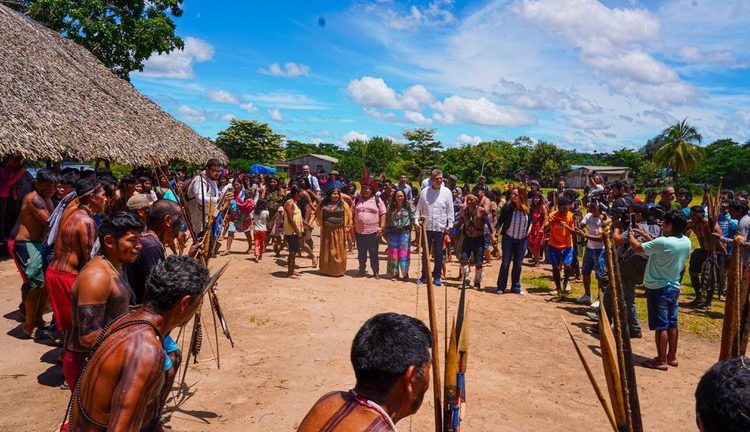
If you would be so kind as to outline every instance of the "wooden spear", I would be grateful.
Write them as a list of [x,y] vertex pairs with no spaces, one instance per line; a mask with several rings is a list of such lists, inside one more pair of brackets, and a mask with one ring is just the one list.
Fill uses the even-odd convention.
[[428,304],[430,327],[433,341],[432,352],[432,365],[433,387],[435,418],[435,432],[442,432],[443,423],[442,416],[442,394],[443,390],[441,385],[440,358],[438,324],[435,307],[435,298],[431,271],[430,254],[426,230],[426,226],[422,223],[421,228],[422,256],[428,297]]

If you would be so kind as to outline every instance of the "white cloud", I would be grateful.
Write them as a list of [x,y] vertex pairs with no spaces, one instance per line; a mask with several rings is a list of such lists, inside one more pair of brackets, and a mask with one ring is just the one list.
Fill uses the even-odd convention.
[[184,50],[176,50],[166,54],[154,54],[144,62],[144,68],[143,72],[138,72],[139,75],[157,78],[192,79],[195,75],[193,68],[194,63],[201,63],[206,62],[212,59],[214,55],[214,47],[209,43],[203,40],[193,37],[185,37]]
[[381,19],[387,27],[399,30],[415,30],[420,27],[425,26],[449,25],[455,23],[456,19],[450,10],[453,0],[434,0],[426,6],[422,6],[412,5],[407,8],[402,7],[401,2],[379,1],[375,4],[370,4],[366,6],[366,10],[373,13]]
[[177,108],[177,113],[180,118],[188,122],[198,123],[202,123],[206,121],[206,115],[205,111],[185,105],[182,105]]
[[368,135],[352,130],[347,133],[341,138],[341,142],[345,144],[351,141],[358,140],[365,141],[369,140]]
[[285,63],[283,67],[278,63],[274,62],[267,68],[260,68],[259,71],[264,74],[273,76],[291,78],[295,78],[309,75],[311,68],[304,64],[291,62]]
[[382,78],[377,78],[366,76],[361,77],[363,78],[351,80],[347,89],[349,93],[358,104],[366,107],[399,109],[401,105],[395,91],[388,86]]
[[225,114],[220,117],[221,120],[224,121],[229,122],[229,121],[237,119],[237,118],[235,115],[231,114]]
[[454,95],[434,104],[433,107],[434,111],[433,118],[443,123],[451,124],[454,123],[468,123],[491,126],[521,126],[530,124],[535,120],[527,114],[510,108],[502,108],[484,97],[476,99],[466,98]]
[[257,107],[252,103],[249,102],[247,103],[240,104],[240,108],[246,111],[251,112],[255,112],[257,111]]
[[385,112],[372,108],[364,108],[363,110],[367,116],[374,119],[383,121],[387,121],[394,120],[396,116],[393,112]]
[[483,141],[481,137],[477,136],[471,136],[467,134],[461,134],[457,137],[456,142],[459,144],[470,144],[474,145],[478,144]]
[[273,108],[268,111],[269,113],[269,117],[273,120],[279,122],[285,121],[284,120],[284,118],[281,112],[277,108]]
[[238,104],[239,100],[229,92],[224,90],[209,90],[207,94],[208,99],[214,102],[221,103],[234,104]]
[[436,100],[434,96],[422,85],[414,85],[403,92],[403,93],[400,99],[400,103],[403,109],[415,111],[420,109],[421,105],[428,105],[434,103]]
[[328,108],[327,105],[302,94],[279,92],[258,94],[249,94],[243,95],[243,100],[270,105],[281,109],[296,110],[323,110]]
[[600,119],[587,119],[580,117],[571,116],[566,118],[569,125],[575,128],[587,130],[604,129],[608,129],[612,126],[605,125]]
[[403,114],[407,120],[413,123],[420,125],[428,125],[432,123],[432,119],[425,117],[421,112],[415,111],[407,111]]

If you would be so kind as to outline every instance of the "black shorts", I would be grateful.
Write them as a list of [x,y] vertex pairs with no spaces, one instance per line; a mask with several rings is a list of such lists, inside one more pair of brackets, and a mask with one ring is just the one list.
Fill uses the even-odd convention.
[[287,244],[288,249],[290,253],[294,253],[301,252],[301,248],[300,237],[296,235],[284,235],[284,239]]

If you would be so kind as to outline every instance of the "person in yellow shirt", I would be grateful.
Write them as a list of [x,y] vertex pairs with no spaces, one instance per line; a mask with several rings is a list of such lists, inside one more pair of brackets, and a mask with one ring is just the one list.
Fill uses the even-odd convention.
[[[550,213],[548,220],[547,228],[549,231],[549,240],[547,250],[547,263],[552,265],[553,275],[556,288],[555,294],[561,291],[568,292],[570,291],[569,281],[570,269],[574,255],[573,248],[573,237],[575,233],[574,224],[574,215],[569,210],[570,201],[566,197],[562,197],[557,202],[558,210]],[[561,268],[563,274],[561,279]]]

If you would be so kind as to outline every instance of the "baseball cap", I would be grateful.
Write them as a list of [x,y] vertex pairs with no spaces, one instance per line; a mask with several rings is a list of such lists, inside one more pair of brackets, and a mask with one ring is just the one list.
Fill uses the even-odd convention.
[[126,206],[130,211],[138,210],[150,206],[151,202],[146,198],[145,194],[136,193],[127,200]]

